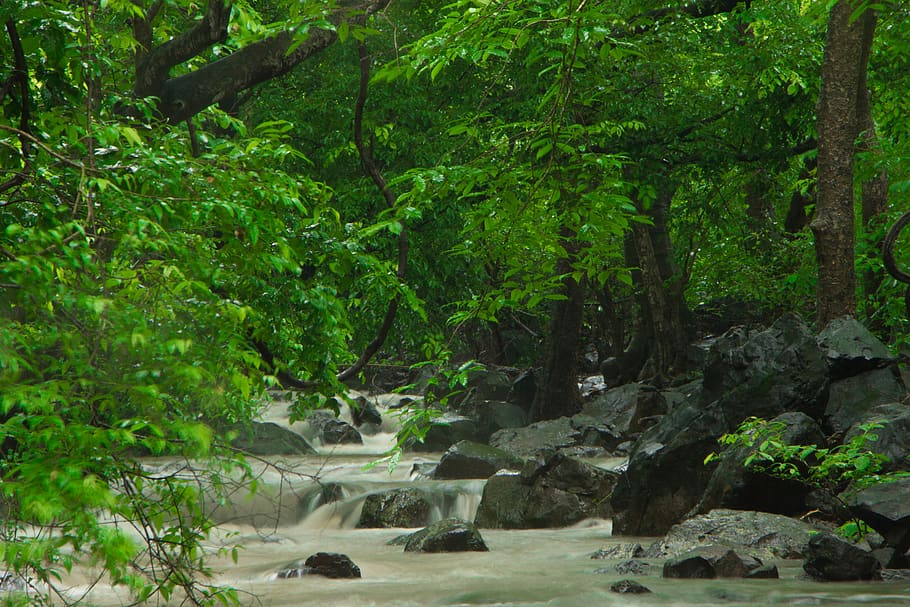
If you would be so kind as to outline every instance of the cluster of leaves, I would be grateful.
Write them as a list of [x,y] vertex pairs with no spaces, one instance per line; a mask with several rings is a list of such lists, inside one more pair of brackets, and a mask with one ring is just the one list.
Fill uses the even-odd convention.
[[[801,482],[821,491],[829,497],[842,503],[844,497],[866,488],[907,475],[903,472],[884,472],[888,460],[886,456],[871,449],[869,444],[879,440],[875,431],[883,427],[883,423],[871,422],[861,424],[856,432],[845,443],[832,447],[790,444],[783,437],[787,429],[786,423],[751,417],[743,421],[735,432],[723,435],[719,440],[720,444],[729,449],[744,449],[747,454],[742,463],[745,468],[783,479]],[[850,520],[841,527],[843,535],[852,536],[865,527],[861,521]],[[712,453],[705,460],[706,464],[717,459],[719,455]]]

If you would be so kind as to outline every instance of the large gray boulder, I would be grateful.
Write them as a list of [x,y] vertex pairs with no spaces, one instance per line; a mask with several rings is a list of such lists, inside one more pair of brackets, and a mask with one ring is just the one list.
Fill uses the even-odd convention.
[[313,436],[324,445],[351,444],[363,444],[362,436],[352,425],[330,413],[325,411],[310,411],[305,420]]
[[831,383],[829,399],[824,412],[825,424],[830,431],[842,433],[848,430],[854,424],[868,416],[870,410],[879,405],[900,402],[907,395],[907,391],[895,367],[888,367],[880,369],[874,369],[836,381]]
[[667,413],[667,403],[662,393],[652,386],[633,382],[609,390],[584,405],[581,412],[575,417],[584,416],[598,420],[611,426],[616,434],[623,437],[635,432],[639,432],[645,429],[641,421]]
[[590,465],[579,460],[556,453],[542,461],[528,462],[520,473],[501,472],[488,479],[475,519],[475,524],[482,528],[506,528],[510,529],[562,527],[573,524],[586,518],[605,518],[611,515],[608,498],[616,480],[616,474]]
[[832,379],[840,379],[861,373],[868,370],[888,365],[895,360],[886,346],[855,318],[845,316],[831,321],[817,337],[817,342],[829,364]]
[[677,405],[653,427],[643,433],[632,449],[628,467],[613,493],[614,532],[623,535],[659,535],[681,520],[699,501],[709,481],[711,472],[703,463],[706,456],[717,449],[717,439],[723,434],[735,430],[744,419],[750,416],[770,418],[788,411],[800,411],[814,418],[821,413],[828,391],[827,364],[807,326],[797,317],[790,315],[781,318],[768,329],[750,336],[737,332],[717,341],[704,374],[703,390],[697,398]]
[[569,456],[580,456],[603,453],[607,449],[618,444],[620,439],[607,424],[586,415],[579,414],[570,418],[565,417],[537,422],[521,428],[505,428],[493,433],[489,440],[490,445],[519,457],[527,458],[544,457],[556,451]]
[[277,574],[278,579],[285,579],[301,577],[307,575],[317,575],[337,579],[361,577],[361,569],[346,555],[337,553],[319,552],[301,561],[296,561],[282,567]]
[[447,450],[441,459],[433,474],[434,479],[455,479],[488,478],[501,469],[520,470],[524,464],[524,460],[494,447],[470,441],[460,441]]
[[807,523],[781,515],[758,512],[719,509],[692,518],[673,526],[663,538],[648,550],[649,556],[659,557],[674,556],[685,553],[701,545],[718,545],[741,549],[762,559],[787,559],[802,558],[808,541],[818,529]]
[[[894,550],[895,556],[900,560],[910,547],[910,488],[910,476],[875,485],[865,489],[846,499],[848,506],[854,514],[879,533]],[[905,566],[903,562],[894,565]]]
[[414,442],[408,446],[412,451],[427,452],[445,451],[452,445],[463,440],[468,440],[478,442],[485,442],[488,436],[476,419],[453,413],[445,413],[435,420],[421,442]]
[[358,524],[359,528],[406,528],[423,526],[429,522],[431,510],[431,505],[424,493],[415,488],[405,487],[368,495],[365,499]]
[[452,518],[448,518],[437,522],[408,536],[404,548],[405,552],[428,552],[489,551],[481,535],[475,526],[469,522]]
[[230,431],[237,434],[230,444],[237,449],[255,455],[267,456],[274,455],[300,455],[315,454],[316,450],[308,443],[304,437],[291,430],[271,422],[251,422],[250,424],[233,426]]
[[866,423],[873,422],[880,423],[883,427],[871,431],[878,439],[866,442],[865,447],[874,453],[885,456],[887,460],[882,467],[884,472],[906,471],[910,470],[910,406],[899,403],[889,403],[872,409],[852,427],[848,431],[844,437],[844,442],[849,442],[855,436],[863,431],[861,426]]
[[[758,446],[748,447],[730,447],[721,453],[720,459],[709,480],[705,491],[698,503],[688,515],[703,514],[715,509],[724,508],[739,510],[754,510],[787,515],[796,515],[811,509],[807,501],[812,491],[810,486],[797,480],[784,479],[756,470],[747,468],[744,463],[748,456],[757,451]],[[801,412],[790,412],[775,417],[770,422],[784,424],[785,428],[780,437],[788,444],[826,446],[826,438],[816,421]]]
[[813,579],[829,581],[872,580],[881,578],[881,565],[874,555],[827,532],[823,532],[812,535],[807,545],[803,568]]

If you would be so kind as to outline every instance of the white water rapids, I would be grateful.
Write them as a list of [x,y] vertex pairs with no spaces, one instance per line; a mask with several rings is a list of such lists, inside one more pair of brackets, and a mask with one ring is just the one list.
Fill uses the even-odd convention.
[[[213,513],[220,526],[209,542],[212,550],[213,583],[237,588],[242,605],[269,607],[446,607],[479,606],[520,607],[664,606],[737,607],[768,605],[910,605],[910,586],[890,583],[819,584],[802,577],[801,562],[779,562],[781,580],[678,580],[661,578],[661,561],[651,561],[650,575],[640,576],[621,575],[613,569],[618,561],[590,559],[598,549],[636,541],[646,546],[655,538],[613,538],[610,520],[589,520],[570,528],[534,530],[480,530],[490,552],[424,554],[404,552],[402,546],[387,543],[410,529],[356,529],[363,498],[367,493],[408,485],[419,486],[433,495],[434,520],[451,515],[472,521],[485,481],[433,481],[412,472],[416,465],[437,462],[441,454],[406,454],[391,474],[384,464],[365,469],[389,447],[393,428],[385,426],[379,434],[364,437],[365,445],[325,448],[316,456],[272,458],[271,466],[262,466],[260,482],[264,489],[251,498],[246,490],[237,490],[229,504]],[[278,579],[275,573],[287,564],[318,552],[346,553],[362,570],[362,579],[329,579],[318,576]],[[85,604],[106,607],[129,605],[127,594],[100,583],[89,589],[85,572],[66,578],[71,598],[86,595]],[[609,591],[611,584],[630,577],[652,590],[652,594],[624,595]],[[277,403],[266,411],[265,419],[287,425],[286,403]],[[241,544],[237,563],[216,553],[219,547]],[[323,488],[331,488],[338,501],[322,504]],[[608,467],[617,461],[593,463]],[[168,463],[152,461],[151,467]]]

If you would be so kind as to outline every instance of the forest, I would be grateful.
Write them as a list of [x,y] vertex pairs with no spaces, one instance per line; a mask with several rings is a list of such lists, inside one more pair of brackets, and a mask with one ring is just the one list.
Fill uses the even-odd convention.
[[[856,317],[898,355],[910,348],[906,286],[910,249],[892,229],[910,206],[910,6],[898,1],[800,0],[7,0],[0,4],[0,495],[2,568],[51,582],[80,555],[141,601],[182,591],[196,604],[238,601],[229,589],[198,583],[209,570],[202,543],[212,525],[189,482],[146,474],[141,457],[184,457],[204,462],[212,482],[248,468],[248,462],[224,440],[226,429],[256,419],[264,393],[277,387],[297,390],[294,417],[328,406],[349,381],[383,368],[440,369],[452,380],[472,364],[538,369],[532,419],[558,418],[581,410],[578,375],[603,371],[619,384],[639,379],[661,387],[694,373],[688,345],[737,325],[761,326],[791,311],[820,331],[837,317]],[[424,433],[433,411],[414,410],[405,431]],[[143,541],[102,519],[112,516],[133,523]]]

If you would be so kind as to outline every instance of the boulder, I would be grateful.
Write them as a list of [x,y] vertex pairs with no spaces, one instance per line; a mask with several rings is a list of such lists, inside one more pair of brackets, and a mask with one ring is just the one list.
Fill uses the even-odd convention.
[[412,534],[408,538],[403,549],[407,552],[434,552],[477,551],[489,551],[481,535],[473,524],[459,519],[450,518],[442,520]]
[[625,579],[614,583],[610,587],[611,592],[626,594],[640,594],[649,593],[652,591],[636,581]]
[[867,417],[871,409],[882,404],[900,402],[907,395],[907,391],[895,367],[888,367],[880,369],[874,369],[842,379],[831,383],[829,399],[824,413],[825,424],[831,432],[843,433],[856,423]]
[[893,550],[895,557],[900,560],[910,547],[910,499],[910,477],[904,477],[867,488],[846,499],[848,506],[853,514],[865,522],[879,533]]
[[637,543],[624,543],[607,548],[603,548],[591,555],[591,559],[630,559],[645,556],[645,551],[641,544]]
[[873,408],[848,431],[844,437],[844,442],[849,442],[853,437],[862,432],[861,425],[871,422],[879,422],[884,426],[873,431],[877,439],[866,442],[866,448],[875,453],[883,455],[889,460],[883,464],[883,471],[887,472],[904,471],[910,470],[910,407],[904,404],[896,403],[890,403]]
[[621,439],[614,434],[612,428],[600,421],[589,416],[579,414],[571,418],[565,417],[537,422],[523,428],[506,428],[493,433],[489,440],[490,445],[519,457],[527,458],[540,457],[556,452],[571,456],[601,455],[608,445],[618,445]]
[[630,559],[616,564],[615,568],[616,572],[622,575],[647,575],[650,571],[651,565],[645,561]]
[[689,519],[672,527],[665,537],[648,549],[648,555],[654,557],[675,556],[686,552],[700,545],[719,545],[742,549],[762,559],[791,559],[803,557],[806,544],[816,529],[807,523],[784,516],[770,513],[718,509]]
[[584,405],[579,415],[598,420],[609,425],[618,436],[626,437],[631,433],[643,431],[641,423],[641,419],[665,414],[668,407],[663,394],[653,387],[648,385],[634,382],[608,390]]
[[804,571],[814,579],[828,581],[843,581],[880,579],[881,565],[874,555],[827,532],[819,532],[811,537],[806,548],[806,554],[803,566]]
[[886,366],[895,360],[885,345],[857,320],[851,317],[841,317],[830,322],[817,337],[817,343],[822,350],[830,368],[832,379],[840,379],[861,373],[874,368]]
[[428,523],[431,511],[431,504],[423,493],[415,488],[405,487],[368,495],[365,499],[358,524],[358,528],[381,528],[418,527]]
[[763,567],[762,560],[753,555],[742,556],[735,550],[729,547],[720,545],[710,545],[696,548],[671,559],[664,564],[663,577],[674,578],[713,578],[717,577],[734,578],[748,577],[751,573]]
[[251,422],[250,424],[233,426],[230,430],[238,435],[232,440],[232,446],[237,449],[255,455],[267,456],[274,455],[300,455],[315,454],[316,450],[308,443],[304,437],[291,430],[271,422]]
[[517,428],[526,426],[530,421],[528,412],[519,405],[504,401],[489,400],[478,402],[470,414],[476,419],[484,437],[487,438],[498,430],[506,428]]
[[310,411],[305,420],[313,434],[323,445],[348,444],[363,444],[362,436],[353,426],[329,412],[323,411]]
[[717,440],[722,434],[733,431],[747,416],[772,417],[788,411],[800,411],[812,417],[820,414],[827,395],[828,385],[827,366],[813,337],[806,326],[797,316],[789,315],[781,318],[768,330],[749,336],[737,332],[717,340],[704,374],[703,388],[697,398],[678,404],[653,427],[644,432],[632,448],[628,466],[613,494],[612,503],[615,512],[614,533],[622,535],[659,535],[679,521],[699,503],[712,472],[702,464],[706,456],[717,449]]
[[319,575],[330,578],[361,578],[361,569],[346,555],[337,553],[319,552],[302,561],[296,561],[281,568],[277,574],[277,578],[284,579],[301,577],[305,575]]
[[455,479],[488,478],[501,469],[521,470],[524,460],[498,449],[482,444],[469,441],[460,441],[448,449],[441,459],[433,474],[434,479]]
[[[754,510],[787,515],[796,515],[811,509],[806,505],[812,488],[796,480],[783,479],[755,470],[747,469],[744,464],[747,457],[759,448],[730,447],[721,454],[719,462],[712,472],[704,493],[698,503],[687,516],[702,514],[718,508],[726,508],[738,510]],[[790,412],[773,418],[770,422],[785,424],[781,437],[788,444],[826,446],[826,437],[814,420],[801,412]]]
[[415,442],[408,446],[411,450],[421,452],[432,452],[445,451],[452,445],[463,440],[468,440],[478,442],[485,442],[488,436],[482,430],[476,419],[462,415],[451,413],[445,413],[433,420],[433,423],[425,435],[422,442]]
[[378,428],[382,423],[382,416],[375,404],[362,395],[355,398],[349,404],[352,420],[355,426],[359,427],[368,424]]
[[616,474],[590,465],[581,461],[555,453],[540,461],[533,461],[526,464],[520,474],[501,472],[488,479],[475,519],[475,525],[484,528],[541,528],[560,527],[573,524],[583,519],[596,517],[605,518],[611,515],[608,498],[616,480]]
[[[503,370],[494,368],[478,368],[469,372],[468,379],[463,391],[450,396],[448,400],[448,407],[462,414],[471,414],[478,403],[489,400],[506,401],[511,391],[513,383],[508,373]],[[435,389],[432,385],[429,389]],[[427,401],[433,401],[429,397]]]

